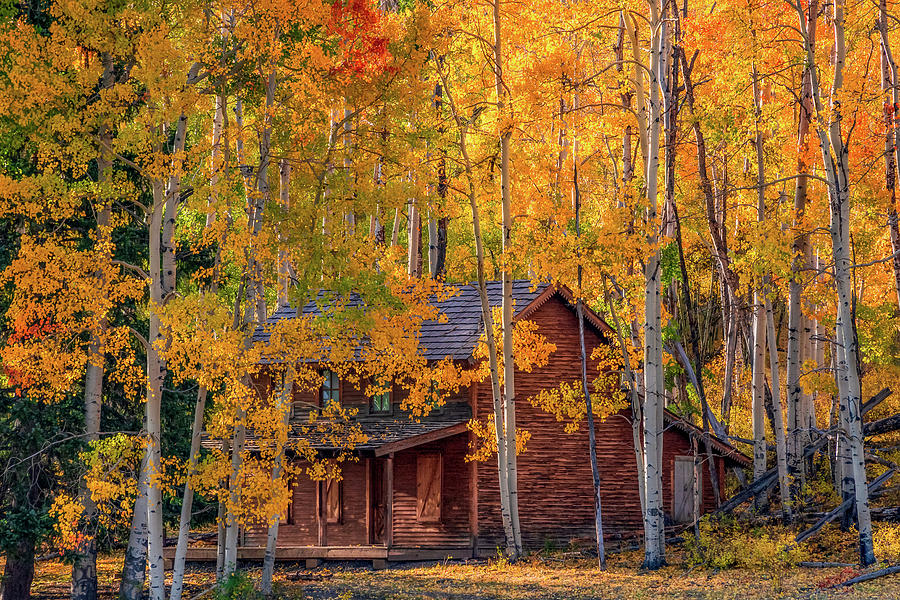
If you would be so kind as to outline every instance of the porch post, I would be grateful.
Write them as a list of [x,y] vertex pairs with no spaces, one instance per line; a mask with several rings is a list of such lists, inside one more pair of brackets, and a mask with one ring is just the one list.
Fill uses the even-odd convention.
[[323,496],[325,491],[324,481],[316,481],[316,510],[317,532],[317,545],[321,547],[327,546],[327,538],[326,519],[324,515],[325,503]]
[[393,533],[392,510],[394,486],[393,483],[394,475],[393,471],[394,463],[394,453],[390,453],[387,457],[385,467],[385,532],[384,537],[386,548],[391,549],[393,542]]

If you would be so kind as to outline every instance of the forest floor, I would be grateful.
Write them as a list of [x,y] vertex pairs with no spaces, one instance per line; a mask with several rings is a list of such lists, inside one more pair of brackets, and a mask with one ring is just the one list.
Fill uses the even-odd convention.
[[[610,556],[607,572],[600,572],[594,560],[579,557],[576,553],[535,554],[514,564],[495,561],[453,561],[434,563],[406,563],[375,572],[367,564],[327,563],[318,569],[307,570],[298,565],[280,564],[275,577],[280,598],[294,600],[398,600],[433,599],[437,600],[612,599],[740,600],[749,599],[863,600],[900,598],[900,575],[893,575],[843,588],[828,589],[860,573],[857,568],[814,568],[794,567],[775,570],[730,569],[720,570],[685,567],[679,550],[670,551],[670,565],[654,573],[643,573],[638,569],[642,555],[637,552],[627,552]],[[68,597],[70,567],[60,561],[47,560],[39,562],[33,589],[34,597],[43,600],[63,600]],[[192,565],[186,578],[187,600],[200,596],[207,600],[213,600],[214,595],[209,592],[215,578],[210,567]],[[115,599],[121,555],[107,555],[97,563],[102,600]],[[248,565],[247,576],[253,581],[259,576],[259,567]]]

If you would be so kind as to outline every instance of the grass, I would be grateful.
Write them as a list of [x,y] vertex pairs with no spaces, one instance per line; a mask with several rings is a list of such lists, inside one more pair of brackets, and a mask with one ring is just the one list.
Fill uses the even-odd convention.
[[[294,600],[349,600],[353,599],[404,600],[428,599],[451,600],[597,599],[650,600],[725,600],[762,599],[861,600],[900,598],[900,576],[892,576],[842,589],[824,589],[857,574],[853,568],[794,568],[779,570],[730,569],[720,571],[683,567],[681,552],[673,549],[669,556],[671,565],[651,574],[639,571],[641,553],[629,552],[610,556],[607,572],[600,572],[595,561],[578,557],[570,553],[538,554],[512,564],[484,561],[400,565],[384,571],[373,571],[366,566],[348,564],[326,565],[314,571],[306,571],[297,565],[280,565],[276,573],[277,588],[282,598]],[[33,591],[36,598],[50,600],[68,598],[70,567],[59,561],[39,562]],[[102,599],[115,598],[121,555],[107,555],[98,560],[98,571]],[[186,599],[193,598],[213,585],[214,576],[210,567],[197,565],[188,572]],[[252,578],[258,577],[259,566],[249,566],[247,573]],[[319,579],[311,581],[296,581],[297,574]]]

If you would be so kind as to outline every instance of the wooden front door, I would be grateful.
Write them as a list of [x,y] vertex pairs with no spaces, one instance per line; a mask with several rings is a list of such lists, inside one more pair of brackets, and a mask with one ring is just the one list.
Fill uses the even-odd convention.
[[385,475],[385,459],[377,458],[371,461],[372,467],[372,475],[370,480],[372,486],[370,498],[372,499],[371,512],[371,539],[373,544],[385,544],[386,492],[384,483]]
[[689,456],[677,456],[674,462],[673,485],[673,506],[672,517],[675,522],[684,523],[692,521],[693,517],[694,493],[694,458]]

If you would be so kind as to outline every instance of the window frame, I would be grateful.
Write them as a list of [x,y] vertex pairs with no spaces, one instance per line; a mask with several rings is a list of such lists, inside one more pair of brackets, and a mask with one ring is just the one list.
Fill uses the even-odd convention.
[[[376,415],[389,415],[393,413],[393,381],[387,386],[388,390],[379,394],[373,394],[369,396],[369,407],[368,405],[369,414]],[[376,398],[387,396],[387,409],[376,409]]]
[[321,371],[323,378],[322,384],[319,389],[319,399],[320,405],[323,409],[331,402],[336,402],[340,407],[341,401],[341,380],[337,373],[330,369],[325,369]]

